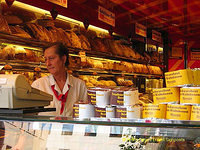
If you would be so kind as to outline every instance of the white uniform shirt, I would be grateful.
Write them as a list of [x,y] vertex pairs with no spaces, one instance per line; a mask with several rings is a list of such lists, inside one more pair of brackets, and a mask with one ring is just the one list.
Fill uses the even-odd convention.
[[[50,105],[50,107],[55,107],[56,109],[56,113],[52,114],[58,116],[60,115],[61,103],[62,102],[58,100],[54,94],[51,87],[53,85],[55,85],[54,89],[59,93],[57,94],[64,94],[69,90],[63,113],[62,112],[61,116],[67,116],[65,117],[72,116],[73,110],[73,105],[74,103],[80,101],[78,100],[83,100],[85,103],[87,100],[87,89],[85,84],[84,81],[81,80],[71,75],[67,74],[67,79],[62,92],[61,90],[60,90],[53,76],[53,75],[46,76],[41,78],[37,80],[32,83],[32,87],[36,88],[40,90],[50,94],[53,95],[53,100]],[[68,87],[69,84],[69,89]]]

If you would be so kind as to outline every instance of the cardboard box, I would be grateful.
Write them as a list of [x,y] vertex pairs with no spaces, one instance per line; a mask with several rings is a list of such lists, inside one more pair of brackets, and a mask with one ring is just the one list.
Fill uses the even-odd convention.
[[153,89],[153,98],[154,104],[163,104],[163,103],[165,104],[170,102],[174,102],[179,103],[180,99],[180,88],[176,87],[172,88],[165,88]]
[[168,104],[167,106],[166,119],[181,120],[190,120],[191,108],[191,106],[189,105],[171,104]]
[[192,104],[190,105],[195,104],[200,104],[200,87],[183,87],[185,88],[181,88],[180,91],[180,103],[183,104]]
[[145,104],[143,107],[143,118],[154,118],[165,119],[166,117],[166,104]]
[[185,85],[193,85],[194,83],[193,75],[193,71],[189,69],[183,69],[185,70],[180,70],[171,72],[167,72],[165,73],[166,87],[183,87]]

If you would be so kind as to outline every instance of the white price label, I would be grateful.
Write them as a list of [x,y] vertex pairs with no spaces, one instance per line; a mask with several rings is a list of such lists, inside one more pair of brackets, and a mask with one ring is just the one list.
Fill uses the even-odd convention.
[[80,51],[79,54],[80,59],[81,57],[81,62],[86,62],[86,55],[85,51]]

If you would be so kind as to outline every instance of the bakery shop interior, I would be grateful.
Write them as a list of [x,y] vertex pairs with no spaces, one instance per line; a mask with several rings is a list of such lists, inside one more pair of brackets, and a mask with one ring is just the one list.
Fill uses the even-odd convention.
[[[145,39],[141,36],[138,42],[135,40],[133,41],[124,35],[116,33],[109,33],[108,30],[89,24],[90,17],[88,16],[87,22],[82,22],[59,14],[59,10],[56,10],[56,5],[52,5],[52,9],[49,11],[16,1],[11,5],[10,7],[6,1],[1,3],[1,18],[2,26],[1,31],[4,36],[1,43],[1,53],[0,57],[2,66],[1,74],[9,75],[20,74],[24,76],[30,85],[36,80],[51,74],[48,70],[45,61],[43,48],[44,49],[53,43],[59,42],[65,45],[70,53],[68,58],[69,64],[66,68],[66,73],[83,80],[88,90],[107,90],[111,93],[112,90],[127,91],[138,91],[135,102],[130,103],[141,105],[153,102],[152,96],[152,87],[159,88],[163,87],[163,68],[154,64],[163,64],[163,44],[158,42],[158,45],[145,45],[141,41]],[[138,50],[137,49],[146,48],[152,52],[152,56],[148,51],[142,53]],[[53,18],[52,12],[58,12],[57,17]],[[75,102],[79,103],[82,99],[77,99]],[[104,105],[111,105],[109,101]],[[158,52],[157,48],[162,49]],[[88,28],[85,27],[88,22]],[[123,102],[119,105],[123,106]],[[88,98],[88,105],[90,100]]]
[[[98,121],[108,125],[111,122],[128,122],[130,126],[136,122],[147,123],[151,128],[151,123],[159,123],[164,122],[173,125],[173,121],[179,125],[189,122],[199,127],[200,113],[200,46],[199,42],[200,32],[199,2],[194,0],[183,0],[179,1],[165,0],[85,0],[0,0],[0,113],[2,117],[9,115],[14,116],[36,116],[54,118],[53,120],[72,121],[80,122],[85,120],[89,122]],[[140,136],[132,135],[128,142],[132,141],[132,145],[123,144],[118,147],[125,150],[131,147],[144,149],[150,143],[163,146],[164,134],[161,136]],[[199,148],[198,141],[183,139],[185,148],[191,149]],[[182,149],[175,139],[167,141],[165,138],[165,147],[170,147],[173,141],[175,149]]]

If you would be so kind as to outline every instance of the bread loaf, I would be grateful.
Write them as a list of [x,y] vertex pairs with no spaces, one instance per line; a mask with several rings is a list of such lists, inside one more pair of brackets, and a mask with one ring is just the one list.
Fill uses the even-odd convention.
[[124,71],[129,72],[129,73],[133,72],[133,67],[131,63],[127,62],[123,62],[125,61],[121,62],[122,65],[124,65]]
[[162,75],[162,69],[161,71],[160,67],[156,66],[148,66],[149,72],[150,74],[161,75]]
[[31,50],[25,49],[26,53],[26,58],[24,59],[31,62],[35,62],[36,61],[36,57],[35,53]]
[[120,41],[119,40],[117,41],[113,41],[111,45],[110,43],[111,47],[111,50],[114,55],[123,56],[124,56],[123,51],[124,50],[119,47]]
[[11,30],[11,34],[14,35],[26,38],[31,38],[31,36],[21,28],[18,26],[9,26],[10,30]]
[[49,42],[50,41],[47,30],[43,27],[37,24],[34,25],[38,28],[38,29],[40,33],[36,33],[40,35],[41,35],[41,40]]
[[60,37],[59,37],[55,28],[51,28],[50,30],[49,28],[49,34],[52,38],[51,37],[52,41],[53,42],[59,42]]
[[72,47],[72,44],[69,38],[69,35],[68,34],[70,33],[64,32],[66,40],[68,41],[64,43],[66,44],[66,45],[70,47]]
[[125,57],[131,58],[135,59],[136,55],[134,50],[127,46],[124,46],[125,51],[126,51],[128,52],[124,52]]
[[3,48],[3,59],[7,59],[12,60],[15,58],[15,47],[11,45],[9,45]]
[[53,42],[53,38],[54,38],[50,32],[48,31],[50,30],[48,30],[44,27],[41,26],[44,33],[47,38],[46,39],[47,42]]
[[107,50],[104,44],[102,39],[100,38],[96,38],[90,42],[92,45],[91,44],[92,48],[93,49],[96,51],[107,52]]
[[70,40],[70,42],[72,45],[72,47],[79,48],[81,49],[81,42],[79,38],[78,37],[74,32],[71,31],[66,34],[67,35],[69,40]]
[[26,52],[24,48],[22,47],[16,47],[15,50],[15,59],[24,60],[26,57]]
[[141,55],[140,54],[136,52],[135,54],[137,55],[135,55],[137,60],[140,60],[141,59]]
[[45,34],[43,27],[36,24],[33,24],[29,23],[25,25],[25,30],[34,38],[38,40],[46,41],[50,41],[48,36],[46,32]]
[[71,46],[72,46],[70,40],[66,34],[66,32],[61,28],[57,28],[57,32],[60,34],[61,38],[60,40],[66,44],[64,45]]
[[143,64],[143,68],[142,73],[148,74],[148,70],[147,66]]
[[63,38],[62,40],[63,36],[59,31],[57,28],[53,28],[53,35],[55,35],[57,43],[58,42],[63,42]]
[[135,73],[139,73],[140,72],[138,64],[134,63],[131,65],[133,65],[134,71]]
[[48,34],[49,38],[51,41],[52,42],[57,42],[57,36],[56,31],[49,29],[48,30]]
[[108,53],[113,53],[111,52],[111,48],[112,40],[110,39],[104,38],[106,39],[103,39],[103,42],[105,46],[105,51]]
[[82,49],[91,50],[91,46],[88,40],[84,35],[80,34],[78,36],[81,42],[81,45]]

